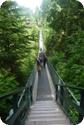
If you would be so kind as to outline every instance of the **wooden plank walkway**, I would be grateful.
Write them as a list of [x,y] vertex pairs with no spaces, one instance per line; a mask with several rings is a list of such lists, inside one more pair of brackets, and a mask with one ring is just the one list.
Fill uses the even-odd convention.
[[43,100],[52,100],[51,93],[51,89],[50,88],[48,79],[47,74],[45,69],[43,68],[41,72],[40,77],[38,77],[38,85],[37,96],[37,100],[40,100],[38,101]]
[[69,121],[69,120],[64,113],[56,103],[52,97],[51,94],[52,93],[49,85],[48,77],[47,73],[45,69],[43,69],[39,78],[38,79],[38,87],[37,96],[37,100],[31,107],[29,115],[28,114],[27,118],[25,122],[25,125],[71,125]]

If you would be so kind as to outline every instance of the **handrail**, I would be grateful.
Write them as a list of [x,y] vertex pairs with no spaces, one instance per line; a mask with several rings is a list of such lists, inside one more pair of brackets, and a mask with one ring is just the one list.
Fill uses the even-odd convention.
[[[23,87],[19,88],[14,91],[7,93],[6,93],[2,95],[0,95],[0,100],[6,101],[4,100],[8,98],[11,102],[12,106],[12,108],[11,110],[10,108],[9,114],[6,118],[5,122],[7,123],[5,124],[12,125],[16,125],[17,122],[18,125],[22,125],[24,121],[25,115],[28,113],[26,113],[30,107],[31,103],[32,105],[33,98],[32,93],[33,89],[31,88],[33,88],[33,84],[35,79],[35,74],[36,70],[34,66],[33,72],[32,70],[30,77],[29,75],[29,77],[25,86],[26,87]],[[12,113],[11,112],[12,109]]]
[[[34,72],[34,70],[33,70],[25,86],[24,90],[23,90],[21,95],[18,101],[18,106],[19,106],[22,99],[25,93],[25,92],[28,87],[31,87],[32,84],[29,85],[29,82],[32,77],[32,76]],[[35,67],[34,68],[35,70]]]
[[21,92],[30,86],[29,85],[28,82],[29,84],[29,80],[34,70],[33,70],[25,86],[23,87],[21,87],[15,90],[8,93],[2,94],[0,94],[0,99],[3,99],[8,97],[11,96],[15,95]]
[[[52,64],[48,61],[47,63],[51,76],[53,82],[55,87],[56,93],[56,101],[60,104],[64,111],[69,117],[72,123],[75,124],[78,122],[80,122],[84,116],[84,88],[80,87],[78,87],[71,85],[66,85],[62,79],[54,68]],[[73,90],[77,90],[80,95],[80,102],[78,101],[71,90],[71,89]],[[74,113],[75,114],[75,118],[73,119],[73,113]],[[72,114],[72,110],[73,112]]]
[[71,85],[59,84],[56,83],[55,85],[56,85],[68,88],[79,90],[84,90],[84,88],[80,87],[78,87]]
[[0,95],[0,99],[4,99],[10,96],[12,96],[17,94],[21,92],[22,92],[22,90],[26,87],[20,87],[22,88],[17,89],[14,91]]
[[68,90],[72,97],[75,101],[75,102],[78,106],[78,101],[70,89],[68,89]]
[[63,84],[55,83],[55,85],[66,87],[73,89],[80,90],[84,90],[84,88],[82,87],[77,87],[73,85],[66,85],[63,80],[55,69],[52,64],[48,61],[48,64],[52,67],[54,71],[62,82],[63,82]]

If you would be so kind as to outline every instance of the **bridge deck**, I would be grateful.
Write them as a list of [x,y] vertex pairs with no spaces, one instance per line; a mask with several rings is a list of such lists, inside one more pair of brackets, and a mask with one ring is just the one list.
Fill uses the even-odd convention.
[[52,94],[51,90],[52,91],[49,83],[48,76],[48,75],[45,69],[42,69],[42,71],[39,77],[38,78],[38,84],[37,95],[37,99],[34,105],[32,106],[31,107],[30,113],[27,118],[25,122],[25,125],[70,125],[69,119],[68,119],[64,113],[56,103],[52,97],[51,92]]
[[48,79],[47,74],[45,69],[43,68],[39,77],[38,78],[38,85],[37,96],[37,100],[51,100],[52,99],[51,94],[51,92]]

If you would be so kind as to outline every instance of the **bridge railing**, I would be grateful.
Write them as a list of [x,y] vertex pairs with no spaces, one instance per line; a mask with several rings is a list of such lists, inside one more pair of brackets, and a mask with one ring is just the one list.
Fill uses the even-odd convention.
[[[50,62],[48,62],[48,65],[49,71],[51,75],[52,80],[54,84],[56,92],[56,100],[61,107],[69,118],[72,124],[73,123],[75,125],[80,122],[81,122],[84,116],[84,88],[75,87],[75,86],[66,85],[59,75]],[[74,90],[78,93],[76,94],[79,94],[79,100],[77,100],[72,91]]]
[[0,97],[0,101],[7,100],[5,99],[10,99],[11,101],[11,107],[12,107],[9,112],[9,115],[6,117],[5,122],[6,124],[11,125],[23,125],[27,114],[29,110],[31,103],[32,105],[33,99],[32,93],[33,89],[33,86],[35,78],[35,67],[31,74],[25,86],[26,87],[23,87],[19,89],[16,90],[16,91],[5,94],[1,96]]

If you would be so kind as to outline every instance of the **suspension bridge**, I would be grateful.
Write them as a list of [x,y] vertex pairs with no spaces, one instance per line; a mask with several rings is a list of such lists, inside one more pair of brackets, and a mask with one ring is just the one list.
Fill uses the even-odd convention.
[[[84,116],[84,90],[83,88],[67,85],[65,84],[57,72],[52,65],[48,60],[45,68],[42,68],[40,76],[39,76],[35,66],[25,86],[25,87],[16,90],[16,91],[0,96],[0,101],[7,99],[11,99],[12,101],[12,108],[11,108],[9,113],[5,120],[5,123],[9,125],[76,125],[76,124],[81,122]],[[39,53],[41,49],[43,52],[43,45],[42,32],[41,30],[39,37]],[[75,90],[80,94],[80,98],[78,101],[72,92],[74,90]],[[74,120],[73,118],[74,116]]]

